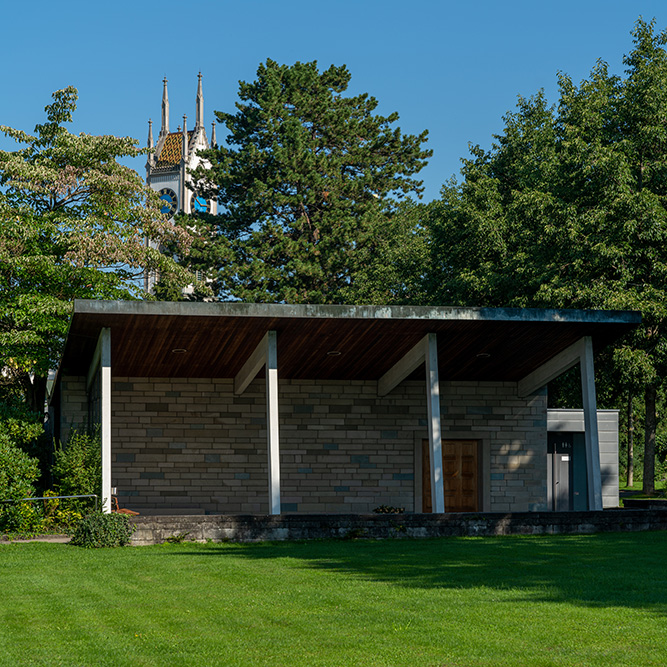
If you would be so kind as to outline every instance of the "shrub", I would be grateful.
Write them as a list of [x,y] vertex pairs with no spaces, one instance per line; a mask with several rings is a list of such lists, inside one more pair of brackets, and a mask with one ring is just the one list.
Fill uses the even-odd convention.
[[106,514],[98,512],[87,515],[80,520],[73,532],[70,544],[87,548],[99,548],[124,546],[130,543],[130,539],[135,529],[127,515],[112,513]]
[[[58,495],[74,495],[101,494],[101,482],[102,476],[101,453],[99,432],[89,434],[75,431],[71,435],[65,447],[61,445],[55,450],[55,460],[52,470],[55,488],[59,491]],[[87,499],[68,503],[68,507],[75,511],[81,509],[92,509],[95,499]]]
[[[60,531],[69,532],[73,530],[82,518],[82,513],[75,509],[71,509],[67,508],[67,502],[56,498],[43,500],[43,509],[44,515],[43,524],[44,528],[50,531]],[[46,491],[44,494],[45,498],[59,495],[53,491]]]
[[[33,458],[16,446],[5,432],[0,432],[0,500],[16,500],[36,495],[32,483],[39,478],[40,472],[37,459]],[[30,532],[39,528],[41,521],[41,514],[38,506],[33,503],[0,503],[0,529],[11,532]]]
[[[6,435],[12,443],[32,457],[37,458],[41,477],[51,467],[51,442],[44,429],[44,415],[32,412],[22,403],[10,396],[3,396],[0,400],[0,433]],[[36,481],[38,488],[49,484],[48,479],[42,477]]]
[[405,512],[405,507],[398,507],[383,505],[373,508],[373,513],[384,514],[401,514]]

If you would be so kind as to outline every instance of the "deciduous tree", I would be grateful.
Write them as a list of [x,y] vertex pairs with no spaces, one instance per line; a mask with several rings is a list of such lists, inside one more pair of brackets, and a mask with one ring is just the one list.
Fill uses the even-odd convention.
[[655,394],[667,376],[667,124],[667,33],[640,19],[633,30],[634,48],[624,60],[627,69],[624,77],[611,76],[605,63],[599,61],[588,78],[577,86],[564,73],[559,77],[560,95],[557,107],[549,107],[541,93],[530,99],[520,99],[517,110],[506,117],[506,128],[488,153],[474,146],[471,158],[464,162],[462,183],[446,185],[441,200],[431,206],[430,217],[434,255],[431,293],[436,301],[482,305],[540,306],[639,310],[644,324],[615,350],[615,379],[624,398],[640,386],[645,394],[646,414],[644,470],[644,490],[649,493],[654,489],[653,463],[656,432]]
[[170,225],[160,210],[157,196],[148,189],[136,172],[118,163],[121,158],[138,154],[134,139],[109,136],[73,135],[63,126],[69,122],[76,107],[77,91],[70,87],[53,94],[53,103],[46,107],[46,122],[35,127],[34,135],[2,125],[0,130],[20,144],[16,151],[0,151],[0,374],[5,385],[21,387],[32,410],[43,411],[47,371],[56,368],[68,323],[71,303],[74,298],[134,298],[143,294],[138,278],[146,270],[158,271],[186,284],[189,280],[185,271],[157,249],[161,243],[171,240],[187,245],[187,233]]

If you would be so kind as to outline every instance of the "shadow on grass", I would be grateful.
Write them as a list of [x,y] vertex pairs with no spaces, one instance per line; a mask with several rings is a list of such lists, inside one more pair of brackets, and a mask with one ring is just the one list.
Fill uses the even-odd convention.
[[245,558],[255,560],[289,559],[304,567],[413,588],[493,589],[516,592],[516,599],[569,603],[590,606],[613,606],[644,609],[662,615],[667,614],[667,532],[645,532],[586,535],[582,536],[550,536],[364,541],[322,541],[246,544],[216,544],[164,552],[173,555]]

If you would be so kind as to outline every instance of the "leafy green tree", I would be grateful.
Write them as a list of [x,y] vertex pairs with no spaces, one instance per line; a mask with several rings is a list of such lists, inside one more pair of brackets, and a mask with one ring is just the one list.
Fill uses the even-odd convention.
[[357,249],[355,258],[356,266],[354,278],[339,291],[341,303],[360,304],[403,304],[422,305],[427,298],[423,277],[424,271],[430,259],[427,234],[421,223],[424,206],[410,201],[402,204],[387,217],[382,217],[378,220],[377,233],[371,236],[370,242]]
[[189,237],[184,230],[174,228],[161,213],[157,195],[150,190],[136,172],[119,164],[118,159],[139,154],[133,139],[110,136],[73,135],[63,126],[71,121],[77,98],[76,89],[69,87],[53,94],[53,103],[46,107],[46,122],[35,127],[34,135],[2,125],[0,130],[21,145],[16,151],[0,151],[0,372],[7,392],[20,387],[30,409],[42,413],[48,370],[56,367],[67,328],[72,300],[76,298],[128,298],[144,296],[140,278],[146,270],[156,271],[186,285],[190,280],[186,273],[156,248],[170,240],[186,245]]
[[475,146],[462,171],[465,181],[444,186],[441,200],[430,207],[428,219],[434,252],[430,288],[433,300],[469,304],[619,309],[640,310],[644,324],[615,350],[612,376],[619,389],[618,397],[642,391],[645,399],[644,491],[653,492],[656,428],[656,394],[667,378],[667,101],[667,33],[640,19],[633,30],[634,48],[625,59],[626,77],[611,76],[605,63],[599,61],[589,77],[577,86],[565,75],[559,75],[560,97],[556,107],[549,107],[541,93],[530,99],[520,99],[516,112],[507,115],[505,130],[488,153]]
[[351,75],[345,66],[333,66],[320,73],[316,62],[280,65],[270,59],[259,67],[254,83],[241,82],[236,114],[216,112],[219,121],[228,127],[228,144],[203,152],[208,164],[194,172],[201,192],[218,198],[221,215],[200,219],[201,238],[188,262],[210,273],[217,296],[260,302],[273,301],[328,303],[353,299],[357,273],[366,267],[379,238],[390,236],[398,199],[421,192],[421,182],[413,178],[432,153],[422,147],[427,135],[404,135],[394,126],[399,114],[376,115],[377,101],[366,94],[344,97]]
[[[12,441],[7,433],[0,431],[0,501],[12,501],[35,496],[35,490],[33,484],[40,476],[37,458],[32,458]],[[40,517],[34,505],[9,502],[0,502],[0,529],[11,531],[31,530],[36,527],[39,522]]]

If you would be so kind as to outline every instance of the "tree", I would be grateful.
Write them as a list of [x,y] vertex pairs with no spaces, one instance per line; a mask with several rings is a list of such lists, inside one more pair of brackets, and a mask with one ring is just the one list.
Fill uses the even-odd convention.
[[344,97],[351,75],[345,66],[332,66],[320,74],[316,62],[280,65],[269,59],[258,68],[256,82],[241,82],[236,114],[216,112],[218,120],[229,128],[228,146],[216,147],[202,154],[209,163],[194,172],[198,187],[205,195],[217,197],[222,214],[202,218],[203,233],[194,255],[186,260],[198,268],[210,271],[217,296],[262,302],[273,301],[328,303],[353,299],[356,274],[370,257],[367,250],[390,230],[398,199],[421,192],[421,183],[411,177],[423,167],[431,152],[422,148],[427,135],[402,135],[399,128],[392,128],[399,115],[376,116],[377,101],[366,94]]
[[627,68],[625,78],[610,75],[606,64],[601,61],[578,87],[564,74],[559,75],[560,95],[557,107],[548,107],[542,93],[528,100],[520,99],[517,111],[507,116],[505,130],[488,153],[474,146],[471,159],[464,161],[464,182],[446,185],[440,201],[432,206],[429,217],[434,255],[431,289],[434,298],[469,304],[621,309],[641,311],[644,324],[615,349],[613,374],[619,399],[643,390],[646,410],[644,468],[644,492],[654,491],[653,467],[656,432],[655,396],[667,377],[667,60],[667,33],[640,19],[633,30],[634,48],[623,60]]
[[29,407],[42,413],[48,371],[57,367],[73,298],[134,298],[143,295],[138,278],[146,270],[157,271],[185,284],[189,281],[185,271],[156,248],[169,240],[188,245],[187,233],[170,225],[160,210],[157,195],[148,189],[136,172],[117,163],[118,158],[140,154],[133,139],[110,136],[73,135],[65,129],[76,108],[77,90],[70,87],[53,94],[53,103],[46,107],[46,122],[35,127],[34,135],[1,125],[0,130],[23,146],[14,152],[0,151],[0,376],[7,392],[20,386]]

